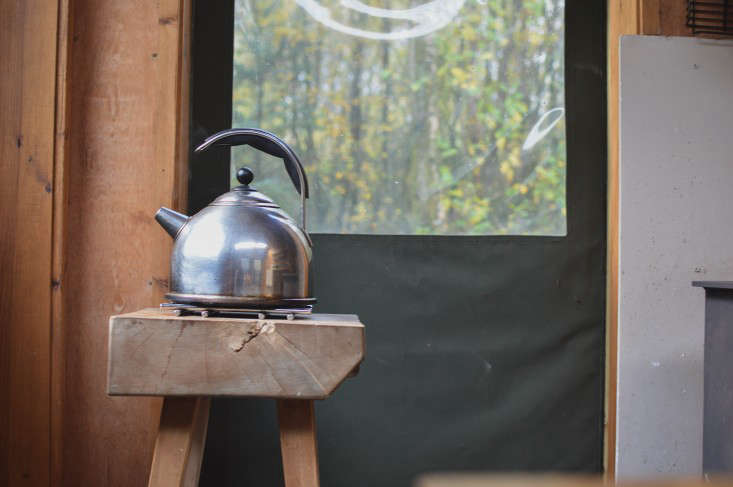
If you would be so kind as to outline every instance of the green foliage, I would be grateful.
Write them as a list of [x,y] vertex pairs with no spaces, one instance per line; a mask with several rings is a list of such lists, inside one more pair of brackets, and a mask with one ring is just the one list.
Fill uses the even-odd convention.
[[[565,127],[563,118],[536,145],[523,151],[527,134],[548,110],[564,106],[563,23],[564,0],[468,0],[449,25],[426,36],[396,41],[370,40],[333,31],[318,22],[292,0],[236,0],[234,79],[234,126],[257,126],[277,133],[295,148],[303,161],[311,183],[310,231],[332,233],[564,235],[565,231]],[[297,198],[280,164],[249,149],[233,150],[233,166],[250,165],[256,173],[255,185],[297,216]],[[387,32],[405,28],[404,21],[351,13],[342,20],[363,29]],[[406,2],[383,0],[369,5],[393,9],[410,8]],[[339,9],[338,0],[332,0],[331,11]]]

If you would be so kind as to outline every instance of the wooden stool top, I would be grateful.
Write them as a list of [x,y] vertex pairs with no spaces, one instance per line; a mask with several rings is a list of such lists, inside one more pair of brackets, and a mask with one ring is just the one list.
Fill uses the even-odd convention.
[[364,326],[355,315],[316,314],[291,320],[279,319],[254,319],[221,317],[179,316],[153,308],[110,317],[108,376],[107,393],[111,395],[204,396],[245,396],[302,399],[323,399],[329,396],[347,376],[356,371],[364,356],[365,341]]

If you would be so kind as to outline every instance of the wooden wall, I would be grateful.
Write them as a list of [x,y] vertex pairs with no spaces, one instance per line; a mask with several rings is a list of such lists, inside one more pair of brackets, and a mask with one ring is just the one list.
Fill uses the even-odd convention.
[[50,5],[40,0],[14,2],[2,0],[0,5],[0,232],[0,310],[3,318],[0,324],[0,485],[43,485],[49,482],[51,386],[50,366],[51,331],[52,251],[51,236],[53,215],[55,94],[56,78],[56,52],[58,5]]
[[153,213],[160,206],[184,207],[188,122],[187,91],[189,4],[187,0],[96,2],[86,0],[26,1],[0,0],[0,177],[0,221],[4,230],[0,245],[0,303],[4,319],[0,331],[0,485],[142,485],[146,484],[160,405],[158,398],[110,398],[105,395],[108,316],[159,303],[167,286],[170,239],[154,222]]
[[616,418],[618,315],[618,266],[619,262],[618,243],[618,208],[619,104],[619,71],[618,56],[620,35],[663,35],[688,36],[692,33],[686,26],[686,0],[609,0],[608,7],[608,169],[608,249],[607,296],[606,429],[604,451],[604,460],[607,476],[615,479]]

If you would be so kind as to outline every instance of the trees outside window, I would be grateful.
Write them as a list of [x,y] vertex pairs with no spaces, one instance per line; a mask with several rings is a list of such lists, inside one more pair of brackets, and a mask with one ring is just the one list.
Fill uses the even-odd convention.
[[[299,153],[310,179],[309,230],[320,233],[487,235],[566,235],[566,154],[564,104],[564,0],[382,0],[363,3],[358,0],[235,0],[233,126],[257,126],[282,136]],[[256,173],[255,185],[297,216],[297,197],[280,165],[257,151],[239,148],[232,150],[232,168],[248,164]]]

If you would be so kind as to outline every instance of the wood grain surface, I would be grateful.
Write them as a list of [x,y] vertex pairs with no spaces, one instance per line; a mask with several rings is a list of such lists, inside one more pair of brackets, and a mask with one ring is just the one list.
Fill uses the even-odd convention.
[[153,487],[197,487],[206,438],[210,405],[210,398],[189,398],[166,398],[163,404],[148,486]]
[[37,0],[19,1],[0,0],[0,224],[3,234],[0,240],[0,308],[4,317],[0,332],[0,485],[48,485],[50,481],[50,413],[51,281],[55,100],[58,3]]
[[608,203],[607,240],[606,351],[606,387],[605,391],[606,411],[604,442],[604,463],[606,475],[611,480],[615,478],[617,353],[618,301],[618,217],[619,213],[618,202],[618,161],[619,147],[618,143],[619,125],[619,64],[618,60],[620,36],[639,33],[639,21],[640,0],[611,0],[609,4],[608,35],[607,47],[608,57]]
[[51,389],[50,434],[51,442],[50,477],[54,483],[59,483],[63,473],[63,391],[65,371],[65,346],[63,330],[63,290],[60,283],[65,273],[65,251],[68,238],[65,225],[69,203],[69,194],[67,182],[69,159],[69,147],[70,133],[67,129],[70,117],[69,93],[70,89],[70,63],[69,58],[72,44],[70,18],[70,0],[59,0],[58,15],[58,35],[56,65],[55,141],[54,154],[53,208],[53,228],[50,236],[52,240],[51,317],[51,347],[50,351],[51,367]]
[[422,475],[415,483],[415,487],[599,487],[610,484],[599,475],[547,474],[510,474],[480,473],[439,473]]
[[354,315],[316,315],[291,321],[283,319],[249,319],[216,317],[178,316],[151,309],[110,318],[108,392],[113,395],[218,396],[235,396],[322,399],[328,397],[361,361],[364,355],[364,327]]
[[58,285],[61,289],[60,324],[54,331],[60,342],[58,366],[64,366],[57,376],[59,395],[54,401],[60,424],[57,432],[62,446],[60,466],[55,474],[58,485],[95,485],[120,486],[143,485],[147,482],[161,403],[161,399],[131,398],[111,398],[106,395],[107,321],[110,315],[158,304],[167,288],[171,240],[152,219],[156,209],[163,205],[183,210],[185,193],[180,193],[181,181],[187,172],[185,141],[187,127],[181,119],[188,101],[180,98],[186,66],[185,32],[190,21],[181,14],[187,10],[187,0],[104,2],[81,0],[73,2],[70,14],[71,36],[69,79],[68,158],[64,176],[69,198],[62,230],[66,236]]
[[525,474],[453,473],[423,475],[416,483],[416,487],[601,487],[605,485],[623,487],[733,487],[733,478],[726,477],[708,479],[698,478],[663,478],[651,480],[628,481],[616,484],[600,476],[595,476],[579,474]]
[[687,21],[686,16],[687,14],[686,1],[682,0],[641,0],[639,20],[641,33],[645,35],[680,36],[691,36],[691,30],[686,25]]
[[277,405],[282,459],[285,487],[319,487],[319,474],[314,405],[312,400],[278,400]]

